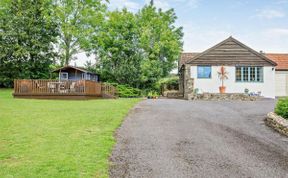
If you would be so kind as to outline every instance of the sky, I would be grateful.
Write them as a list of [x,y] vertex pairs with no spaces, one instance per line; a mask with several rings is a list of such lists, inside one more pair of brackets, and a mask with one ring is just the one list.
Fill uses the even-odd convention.
[[[257,51],[280,53],[288,53],[288,0],[154,0],[155,6],[163,10],[174,9],[178,18],[175,25],[183,27],[184,36],[183,41],[184,41],[183,52],[201,52],[211,47],[229,37],[232,36]],[[150,0],[110,0],[109,10],[120,9],[124,7],[133,12],[137,12],[142,7],[150,2]],[[80,63],[87,59],[82,53]]]

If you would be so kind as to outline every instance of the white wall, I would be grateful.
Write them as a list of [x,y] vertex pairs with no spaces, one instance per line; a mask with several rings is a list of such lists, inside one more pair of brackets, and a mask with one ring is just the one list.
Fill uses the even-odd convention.
[[275,78],[275,95],[278,96],[288,96],[288,71],[276,71]]
[[[228,79],[224,81],[224,85],[226,86],[226,93],[244,93],[245,88],[249,89],[249,92],[256,92],[261,91],[261,95],[265,97],[271,98],[275,98],[275,71],[274,67],[263,67],[263,82],[256,83],[244,82],[236,82],[235,73],[235,67],[233,66],[225,66],[226,69],[228,73]],[[191,66],[191,78],[194,78],[194,88],[198,88],[201,92],[218,93],[219,93],[219,86],[221,86],[221,81],[218,76],[218,70],[219,72],[221,66],[213,66],[211,67],[212,71],[212,75],[210,79],[198,79],[197,76],[197,66]],[[274,70],[271,69],[273,68]]]

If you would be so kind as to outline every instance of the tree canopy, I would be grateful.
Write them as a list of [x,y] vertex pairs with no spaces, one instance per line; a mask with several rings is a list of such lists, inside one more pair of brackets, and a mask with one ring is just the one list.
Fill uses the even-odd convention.
[[[146,5],[135,14],[125,9],[107,12],[106,0],[1,0],[0,5],[0,87],[6,86],[11,86],[13,79],[22,78],[32,79],[43,78],[48,78],[51,65],[55,65],[55,61],[60,62],[60,65],[68,65],[75,55],[80,52],[93,53],[97,56],[97,61],[95,69],[101,76],[102,81],[115,82],[142,89],[153,88],[159,79],[167,76],[175,66],[182,48],[182,39],[183,35],[181,27],[176,27],[175,22],[177,18],[173,9],[163,11],[154,7],[153,1]],[[93,69],[93,65],[89,63],[89,69]]]
[[60,66],[68,65],[71,60],[75,59],[75,54],[79,53],[89,46],[88,39],[97,32],[105,16],[106,8],[103,0],[54,0],[55,14],[60,33],[58,40],[57,47],[59,56]]
[[124,9],[120,11],[109,12],[107,19],[104,23],[101,33],[94,37],[91,43],[95,44],[94,52],[99,56],[99,61],[97,68],[103,78],[109,81],[128,84],[134,87],[141,88],[153,88],[153,86],[159,79],[168,75],[175,66],[182,48],[182,28],[175,27],[176,16],[173,9],[167,11],[163,11],[154,7],[153,5],[149,5],[143,7],[138,13],[134,14]]
[[0,17],[0,87],[8,87],[12,86],[13,79],[22,78],[28,79],[47,78],[49,77],[50,67],[54,58],[56,57],[56,53],[54,52],[53,43],[56,42],[56,38],[58,35],[57,26],[53,19],[50,15],[51,3],[46,0],[24,1],[15,1],[3,1],[1,5],[3,5],[0,11],[1,16]]

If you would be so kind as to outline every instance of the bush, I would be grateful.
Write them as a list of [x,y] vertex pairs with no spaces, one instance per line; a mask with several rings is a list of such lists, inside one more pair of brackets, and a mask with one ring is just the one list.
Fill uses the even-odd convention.
[[163,78],[156,83],[155,88],[160,91],[163,92],[169,90],[179,90],[179,77],[177,76],[169,76],[171,77]]
[[285,99],[279,99],[276,106],[275,111],[275,113],[281,116],[286,119],[288,119],[288,98],[283,98]]
[[133,97],[137,97],[141,96],[141,90],[136,88],[131,87],[127,85],[124,85],[116,83],[108,83],[112,85],[116,88],[117,92],[117,95],[120,97],[129,98]]

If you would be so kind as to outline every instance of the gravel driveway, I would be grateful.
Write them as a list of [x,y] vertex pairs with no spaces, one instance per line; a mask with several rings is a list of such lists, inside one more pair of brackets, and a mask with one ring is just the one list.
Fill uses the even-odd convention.
[[168,99],[160,99],[158,100],[144,100],[133,109],[117,133],[117,143],[112,154],[111,159],[110,177],[118,177],[197,177],[282,177],[288,177],[288,141],[287,137],[282,136],[266,126],[263,121],[267,113],[273,110],[275,104],[274,100],[267,100],[252,102],[238,102],[234,101],[224,102],[196,101],[191,101]]

